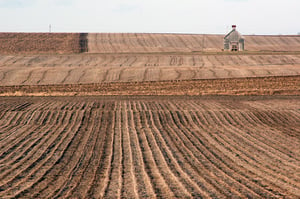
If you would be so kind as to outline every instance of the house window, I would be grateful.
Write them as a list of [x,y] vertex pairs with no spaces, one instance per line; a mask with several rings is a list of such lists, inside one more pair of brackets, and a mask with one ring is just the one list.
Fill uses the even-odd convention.
[[236,45],[232,45],[232,49],[230,50],[234,51],[238,51],[238,46]]

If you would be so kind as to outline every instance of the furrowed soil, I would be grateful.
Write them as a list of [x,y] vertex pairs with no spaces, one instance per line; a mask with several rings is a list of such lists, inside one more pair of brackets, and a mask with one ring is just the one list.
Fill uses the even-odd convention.
[[300,96],[224,97],[186,97],[182,96],[164,97],[115,97],[1,97],[0,110],[0,198],[173,198],[293,198],[300,198],[299,170],[300,160]]
[[296,76],[263,77],[249,78],[214,79],[194,80],[172,81],[156,81],[150,82],[146,81],[142,82],[126,82],[104,83],[82,84],[44,85],[36,85],[2,86],[0,88],[0,96],[61,96],[110,95],[132,95],[130,96],[139,95],[151,95],[155,96],[160,95],[221,95],[300,95],[300,75]]
[[143,34],[123,34],[105,33],[97,34],[75,33],[0,33],[0,198],[300,198],[300,36],[245,36],[245,52],[223,52],[223,35]]

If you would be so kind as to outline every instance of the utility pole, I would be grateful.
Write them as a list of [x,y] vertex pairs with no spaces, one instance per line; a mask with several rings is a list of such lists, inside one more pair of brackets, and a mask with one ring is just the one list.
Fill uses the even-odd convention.
[[205,42],[204,44],[205,40],[205,34],[203,34],[202,48],[202,52],[204,52],[204,46]]

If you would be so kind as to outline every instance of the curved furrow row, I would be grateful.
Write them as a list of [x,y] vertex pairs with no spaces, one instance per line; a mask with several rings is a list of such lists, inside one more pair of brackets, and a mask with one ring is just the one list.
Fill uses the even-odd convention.
[[[200,184],[201,178],[197,178],[197,174],[191,172],[193,171],[192,166],[187,164],[182,164],[185,162],[183,155],[179,151],[178,147],[170,140],[169,134],[165,134],[166,130],[163,128],[167,126],[161,122],[161,120],[157,115],[156,111],[148,111],[149,115],[151,123],[150,123],[155,133],[153,134],[157,140],[157,144],[160,146],[160,150],[164,153],[165,159],[168,159],[168,164],[171,170],[176,177],[180,180],[182,184],[189,193],[194,197],[209,197],[208,189],[202,184],[206,182],[202,179],[202,181]],[[170,134],[172,131],[170,128]]]
[[106,140],[103,149],[103,153],[100,158],[100,160],[96,166],[97,169],[93,178],[92,184],[91,185],[87,193],[89,198],[103,198],[105,193],[106,188],[109,180],[109,176],[111,168],[111,164],[113,157],[113,156],[114,135],[113,131],[115,127],[115,120],[111,118],[115,118],[115,112],[111,111],[106,111],[103,116],[108,122],[106,130],[107,134]]
[[[274,177],[270,179],[270,182],[275,180],[274,179],[281,180],[281,182],[288,183],[286,182],[290,180],[281,174],[282,172],[277,174],[278,171],[271,170],[270,168],[270,167],[273,163],[274,165],[275,166],[282,163],[281,162],[280,160],[276,162],[276,157],[278,160],[279,156],[270,157],[268,152],[268,147],[262,148],[258,146],[256,146],[256,140],[251,141],[253,140],[247,135],[245,135],[245,132],[233,126],[229,123],[227,122],[221,121],[218,116],[214,117],[217,119],[219,124],[221,124],[224,122],[224,125],[220,125],[218,128],[224,133],[221,135],[228,137],[229,142],[229,146],[238,146],[237,150],[245,153],[247,158],[248,166],[254,166],[254,170],[262,171],[270,177]],[[290,183],[295,184],[292,179]],[[254,158],[252,154],[257,154]],[[273,160],[268,163],[269,159]],[[243,146],[243,148],[239,148],[239,146]],[[265,162],[265,164],[261,164],[261,162]],[[248,151],[250,151],[253,153],[248,153]],[[274,168],[273,165],[271,168]],[[246,150],[241,150],[244,149]],[[262,174],[264,173],[259,173]]]
[[[72,195],[79,198],[84,198],[85,196],[77,189],[79,185],[83,183],[82,181],[84,172],[86,172],[92,157],[96,143],[95,137],[97,137],[99,133],[96,130],[100,124],[96,121],[101,120],[99,115],[101,112],[89,110],[90,111],[87,116],[88,126],[80,126],[80,129],[85,136],[81,139],[80,143],[84,148],[81,150],[80,146],[77,147],[77,154],[73,155],[79,157],[78,161],[69,174],[68,178],[62,186],[57,188],[55,192],[54,191],[55,195],[50,197],[57,198],[64,197],[68,197]],[[82,184],[87,186],[88,184]]]
[[[298,147],[296,143],[290,142],[289,141],[290,145],[285,145],[287,144],[282,142],[282,138],[280,137],[281,131],[276,131],[272,130],[266,126],[254,124],[250,121],[249,116],[246,114],[242,114],[242,112],[238,113],[234,112],[234,120],[239,122],[234,126],[240,128],[238,129],[243,129],[248,132],[248,136],[249,135],[260,142],[265,144],[273,150],[274,150],[274,154],[275,153],[279,152],[281,156],[285,157],[286,155],[286,160],[282,162],[287,163],[292,161],[291,157],[293,152],[294,147]],[[229,120],[233,119],[233,116],[229,115],[228,117],[229,112],[220,112],[220,114],[225,115],[222,117],[226,117],[228,121]],[[259,132],[254,131],[254,129],[264,129],[264,132],[258,131]],[[292,138],[288,140],[292,141]],[[295,157],[294,154],[293,157]],[[263,146],[266,147],[265,145]]]
[[[296,198],[300,196],[299,177],[299,124],[300,115],[298,97],[226,97],[162,97],[158,99],[144,96],[131,98],[101,97],[83,97],[73,98],[69,97],[33,98],[4,98],[0,110],[0,198],[172,198]],[[163,40],[167,43],[173,41]],[[226,64],[224,60],[218,60]]]
[[72,186],[71,190],[65,190],[69,193],[66,193],[67,197],[75,196],[81,198],[87,197],[89,198],[91,197],[87,195],[89,190],[93,185],[97,169],[96,165],[100,164],[100,159],[104,152],[104,147],[106,142],[108,138],[108,134],[106,133],[107,127],[106,117],[104,112],[98,112],[99,115],[95,120],[96,127],[91,130],[94,131],[95,135],[94,140],[92,135],[91,138],[90,136],[92,144],[89,146],[92,147],[88,152],[86,149],[86,153],[89,153],[88,160],[81,172],[81,175],[79,175],[80,179],[76,181],[75,179],[74,182],[78,183],[74,186]]
[[123,159],[122,142],[121,130],[122,126],[121,121],[121,116],[120,103],[118,103],[116,107],[117,109],[115,116],[115,118],[111,118],[115,121],[114,129],[113,130],[114,140],[112,154],[111,167],[109,173],[109,178],[107,186],[105,192],[104,197],[111,198],[120,198],[121,194],[122,184],[122,173],[123,167],[122,163]]
[[18,131],[21,132],[21,136],[18,136],[15,143],[12,147],[8,149],[1,155],[1,159],[0,163],[8,165],[12,164],[12,162],[16,163],[26,156],[27,153],[32,150],[33,146],[37,145],[42,139],[42,138],[46,135],[38,132],[40,132],[49,131],[53,125],[53,122],[52,125],[27,125],[24,127],[19,127]]
[[[262,166],[261,165],[262,160],[263,162],[268,161],[263,158],[259,159],[259,155],[253,156],[253,154],[258,154],[264,152],[265,152],[270,155],[272,155],[267,151],[263,148],[256,146],[256,142],[254,141],[248,141],[249,137],[247,134],[244,138],[242,135],[247,133],[245,133],[237,128],[229,128],[230,124],[228,123],[223,126],[218,125],[218,129],[224,133],[218,134],[212,134],[216,136],[222,135],[221,136],[222,139],[226,138],[227,140],[228,146],[233,147],[237,147],[237,151],[240,156],[242,152],[247,154],[243,157],[247,159],[244,161],[248,164],[245,165],[250,166],[252,166],[247,168],[250,169],[255,173],[262,175],[265,173],[269,174],[265,180],[269,180],[270,184],[272,184],[272,182],[277,182],[279,179],[288,186],[289,182],[285,181],[288,180],[284,175],[278,174],[278,176],[276,176],[276,172],[272,171],[270,167],[270,165],[266,164]],[[293,188],[294,184],[292,179],[292,183],[290,188]],[[247,150],[252,151],[252,153],[248,153]],[[270,162],[271,161],[273,157],[267,157],[268,159],[271,158]],[[277,164],[274,164],[274,166],[278,166],[278,162]],[[246,147],[250,144],[250,148]],[[280,187],[285,187],[281,185]],[[246,150],[242,150],[244,149],[248,149]],[[260,171],[264,171],[264,173],[262,172]],[[257,150],[257,152],[254,151]],[[241,132],[239,133],[236,132]],[[282,194],[282,189],[281,192]]]
[[[184,158],[183,164],[184,168],[188,168],[188,172],[191,177],[193,176],[194,178],[193,180],[197,182],[198,186],[206,192],[211,197],[222,197],[222,195],[232,196],[233,195],[239,195],[230,188],[224,184],[224,181],[218,179],[214,173],[209,171],[210,166],[207,162],[206,158],[202,156],[201,160],[196,158],[196,153],[203,154],[199,151],[195,152],[190,149],[190,143],[186,144],[185,138],[180,129],[175,126],[171,117],[169,113],[158,111],[159,118],[162,122],[160,123],[164,124],[165,130],[166,132],[170,132],[168,136],[172,137],[172,143],[176,144],[177,150],[179,150],[178,156]],[[224,185],[226,187],[224,191],[223,189]]]
[[122,102],[121,107],[121,122],[122,126],[121,130],[122,138],[122,152],[123,156],[122,163],[123,167],[122,172],[122,177],[123,181],[122,182],[121,197],[124,198],[136,198],[138,197],[137,184],[135,173],[135,167],[133,163],[132,144],[131,145],[130,135],[128,115],[128,111],[127,102]]
[[155,196],[155,192],[154,187],[151,182],[151,176],[148,175],[147,170],[146,164],[144,163],[142,150],[140,150],[141,145],[140,145],[138,137],[138,130],[135,124],[134,120],[136,108],[136,103],[134,102],[129,104],[128,119],[128,124],[130,141],[133,160],[132,160],[136,182],[136,190],[139,197],[146,198],[144,197],[154,198]]
[[[298,145],[298,141],[300,140],[290,138],[289,135],[286,135],[285,132],[281,133],[275,133],[276,131],[278,132],[278,129],[274,130],[274,127],[269,125],[264,122],[264,119],[261,118],[260,113],[259,114],[256,110],[255,112],[252,111],[248,113],[247,116],[249,119],[249,121],[253,121],[253,124],[256,125],[258,124],[266,129],[269,129],[269,134],[271,135],[275,135],[280,140],[284,140],[289,139],[289,140],[294,146]],[[280,130],[279,132],[281,132]]]
[[144,125],[143,126],[147,129],[145,132],[146,138],[153,153],[154,157],[159,169],[160,169],[160,172],[165,180],[168,184],[171,190],[174,194],[174,196],[178,198],[191,197],[191,196],[178,177],[173,174],[169,165],[167,164],[171,161],[165,156],[164,151],[163,151],[159,148],[158,144],[153,134],[154,134],[153,128],[149,126],[150,120],[151,120],[150,115],[148,111],[141,111],[142,121],[144,121]]
[[145,134],[146,134],[143,124],[145,121],[142,120],[142,117],[138,111],[134,113],[134,120],[137,132],[139,132],[137,135],[138,141],[140,146],[139,151],[140,149],[143,157],[143,160],[147,174],[151,177],[150,180],[156,195],[158,196],[165,197],[174,197],[174,195],[160,171],[160,169],[155,160],[155,158],[153,152],[150,147]]
[[[70,152],[68,149],[73,142],[78,136],[77,132],[81,124],[84,117],[83,111],[77,111],[68,115],[71,122],[66,122],[61,125],[59,125],[54,134],[59,134],[54,138],[50,138],[55,141],[49,146],[53,148],[52,149],[48,147],[45,152],[42,156],[46,156],[39,164],[36,169],[36,170],[31,172],[28,176],[32,178],[27,186],[25,186],[16,193],[16,197],[24,197],[33,198],[40,197],[44,198],[54,190],[56,189],[50,188],[57,185],[59,186],[59,183],[64,177],[57,167],[64,166],[65,161],[64,157],[65,153]],[[50,190],[45,191],[45,189],[51,189],[51,192],[47,192]],[[55,180],[57,184],[53,183]],[[74,152],[71,150],[72,154]]]
[[[25,141],[27,136],[29,132],[27,132],[23,130],[24,128],[26,129],[27,125],[23,126],[22,121],[23,120],[24,122],[24,117],[28,116],[30,115],[30,111],[26,112],[22,111],[20,112],[16,112],[19,113],[13,120],[12,119],[9,125],[3,127],[2,129],[4,133],[3,138],[1,135],[0,142],[0,143],[4,143],[6,144],[2,146],[4,147],[0,147],[0,155],[2,152],[3,154],[5,150],[7,155],[9,153],[6,151],[12,151],[7,148],[15,148],[15,144],[17,143],[20,144],[20,141],[18,140],[22,140]],[[50,112],[40,112],[39,117],[40,119],[40,117],[48,115]],[[40,124],[35,124],[38,125]]]
[[[195,139],[194,135],[184,126],[182,122],[182,118],[179,119],[178,112],[173,112],[170,115],[170,120],[174,121],[174,125],[178,127],[182,132],[185,139],[185,144],[188,145],[195,155],[195,158],[202,162],[203,160],[205,165],[209,165],[210,170],[216,175],[215,179],[221,181],[223,186],[219,189],[230,198],[231,194],[238,193],[245,195],[249,194],[255,196],[259,196],[260,193],[255,193],[251,188],[248,182],[244,180],[243,176],[236,175],[232,176],[234,170],[231,165],[227,162],[225,162],[222,152],[218,150],[213,146],[208,143],[206,139]],[[226,193],[226,186],[228,191],[229,189],[233,191]]]
[[[234,171],[235,172],[231,172],[233,176],[232,177],[236,179],[237,179],[237,181],[243,184],[247,187],[263,197],[270,197],[270,195],[272,195],[268,190],[264,190],[263,186],[259,185],[259,186],[250,179],[257,176],[251,176],[248,169],[243,167],[243,165],[240,165],[240,162],[241,161],[239,156],[235,156],[230,153],[226,153],[228,152],[223,148],[223,143],[219,143],[215,142],[212,138],[216,136],[223,135],[224,133],[220,127],[215,128],[217,127],[211,128],[207,128],[206,125],[202,126],[204,132],[207,132],[204,134],[194,134],[195,138],[197,138],[202,141],[207,139],[207,147],[211,147],[210,151],[222,162],[224,163],[229,170],[225,169],[225,168],[221,170],[229,172],[226,174],[230,175],[230,170]],[[199,126],[199,124],[203,125],[204,124],[200,121],[198,116],[194,113],[193,112],[190,120],[192,125],[195,121]],[[233,164],[235,163],[239,163],[239,164]],[[228,158],[228,154],[230,155]],[[244,192],[247,193],[249,192]]]
[[[11,194],[15,193],[27,187],[27,184],[31,184],[33,180],[39,177],[36,173],[42,172],[38,169],[47,162],[52,156],[55,153],[56,149],[59,145],[58,143],[63,143],[64,139],[62,139],[68,136],[66,132],[67,125],[58,125],[55,129],[55,127],[44,133],[46,134],[42,139],[33,149],[29,151],[26,157],[21,161],[14,165],[14,171],[13,169],[14,174],[10,179],[6,180],[6,186],[13,188],[5,190]],[[71,119],[73,113],[70,113],[68,119]],[[21,183],[26,181],[27,183]]]

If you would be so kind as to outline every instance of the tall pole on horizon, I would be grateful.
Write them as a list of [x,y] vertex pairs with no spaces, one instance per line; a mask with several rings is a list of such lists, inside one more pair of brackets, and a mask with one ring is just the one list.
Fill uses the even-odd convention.
[[205,38],[205,34],[203,34],[202,49],[202,52],[204,52],[204,46]]

